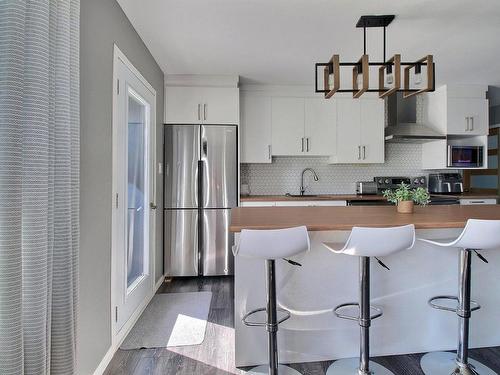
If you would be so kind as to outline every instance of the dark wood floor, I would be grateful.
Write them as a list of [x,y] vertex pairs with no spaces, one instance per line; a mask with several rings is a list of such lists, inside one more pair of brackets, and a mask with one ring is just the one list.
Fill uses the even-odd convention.
[[[105,371],[105,375],[116,375],[120,374],[133,375],[159,374],[164,375],[176,374],[183,375],[191,375],[195,374],[210,375],[245,374],[243,370],[234,368],[234,345],[233,282],[231,277],[210,277],[202,278],[176,279],[162,286],[157,293],[168,293],[202,291],[209,291],[213,293],[205,340],[201,345],[170,348],[132,350],[118,350]],[[379,357],[374,360],[390,369],[397,375],[422,375],[419,365],[421,354]],[[477,349],[471,351],[471,357],[480,361],[500,374],[500,347]],[[305,375],[324,375],[331,361],[290,365]]]

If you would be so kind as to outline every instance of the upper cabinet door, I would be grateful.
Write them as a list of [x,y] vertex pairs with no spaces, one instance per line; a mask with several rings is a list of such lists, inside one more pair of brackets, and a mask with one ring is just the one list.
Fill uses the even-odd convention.
[[488,102],[486,99],[476,98],[448,98],[447,113],[447,118],[448,134],[463,135],[488,135]]
[[360,138],[360,99],[338,99],[336,99],[337,105],[337,142],[336,157],[331,158],[337,163],[362,163],[362,154]]
[[361,159],[361,163],[384,163],[385,158],[384,135],[384,101],[380,99],[360,99],[361,110],[360,133]]
[[336,144],[336,132],[337,110],[336,102],[332,99],[328,100],[321,98],[305,98],[305,136],[306,140],[305,151],[308,156],[327,156],[335,154]]
[[304,132],[304,98],[284,97],[273,97],[272,102],[272,154],[284,156],[305,155],[306,143]]
[[201,112],[202,122],[206,124],[230,124],[235,125],[239,124],[239,88],[215,87],[205,87],[203,88],[198,88],[201,98],[200,102],[201,106]]
[[174,124],[200,124],[202,121],[202,100],[200,94],[199,89],[195,87],[181,87],[167,86],[165,93],[165,123]]
[[241,106],[240,142],[241,146],[241,154],[240,158],[242,163],[272,163],[271,136],[271,97],[255,97],[242,95],[240,100]]

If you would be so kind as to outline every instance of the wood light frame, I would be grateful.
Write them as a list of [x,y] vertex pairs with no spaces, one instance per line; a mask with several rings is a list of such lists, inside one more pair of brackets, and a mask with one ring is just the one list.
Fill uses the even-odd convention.
[[[340,62],[339,55],[333,55],[328,64],[324,69],[324,80],[325,98],[328,99],[332,97],[340,88]],[[332,72],[334,81],[332,89],[330,88],[329,81],[329,76]]]
[[[369,62],[368,55],[364,54],[353,68],[353,98],[358,98],[369,89]],[[363,78],[363,83],[361,88],[358,87],[357,80],[358,74],[359,76],[358,66],[361,66],[362,70]]]
[[[407,98],[416,95],[433,90],[434,84],[434,76],[433,55],[427,55],[413,64],[405,67],[404,72],[404,87],[403,98]],[[409,91],[410,87],[410,70],[415,68],[419,64],[427,66],[427,86],[419,90],[415,91]]]
[[379,98],[384,98],[398,91],[401,87],[401,54],[395,54],[392,58],[387,61],[386,64],[391,64],[392,66],[394,78],[394,87],[387,89],[385,88],[384,81],[388,65],[384,65],[379,67]]

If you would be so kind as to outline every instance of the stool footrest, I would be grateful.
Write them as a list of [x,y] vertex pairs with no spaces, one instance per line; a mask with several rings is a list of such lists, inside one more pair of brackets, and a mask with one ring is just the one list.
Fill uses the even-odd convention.
[[[466,314],[466,312],[460,311],[459,307],[454,308],[438,304],[438,303],[434,302],[441,299],[446,300],[456,300],[458,305],[458,297],[454,296],[440,295],[441,296],[436,296],[429,299],[428,303],[432,308],[445,311],[453,312],[461,316]],[[475,311],[480,309],[481,307],[478,303],[474,301],[470,301],[471,306],[470,311],[471,312]]]
[[[252,310],[243,316],[242,321],[244,325],[252,327],[255,326],[266,326],[269,324],[266,322],[257,322],[249,321],[248,318],[253,315],[259,312],[265,312],[268,310],[265,308],[260,308]],[[291,316],[290,312],[286,310],[278,308],[278,312],[284,313],[284,316],[282,318],[278,319],[277,323],[280,324],[289,319]]]
[[[355,306],[359,308],[359,303],[344,303],[346,304],[337,305],[339,306],[335,307],[333,311],[335,315],[339,318],[356,321],[360,321],[361,319],[360,315],[355,316],[346,314],[342,314],[339,310],[343,309],[343,308]],[[383,310],[379,307],[371,305],[370,306],[370,310],[374,310],[375,314],[371,315],[370,318],[372,320],[376,319],[382,316],[383,314]]]

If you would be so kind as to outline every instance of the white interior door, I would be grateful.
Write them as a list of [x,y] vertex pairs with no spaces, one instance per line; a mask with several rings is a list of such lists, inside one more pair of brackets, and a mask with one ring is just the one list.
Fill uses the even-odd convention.
[[119,332],[147,299],[153,289],[154,219],[155,198],[154,185],[154,137],[155,93],[128,61],[115,53],[114,69],[116,89],[114,97],[113,143],[113,271],[112,290],[114,305],[115,332]]

